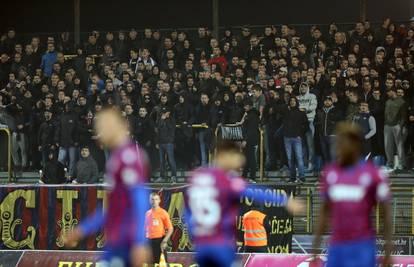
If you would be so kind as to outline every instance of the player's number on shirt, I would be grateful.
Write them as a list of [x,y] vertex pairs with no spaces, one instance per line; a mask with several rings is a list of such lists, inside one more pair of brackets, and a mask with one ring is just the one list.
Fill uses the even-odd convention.
[[204,235],[209,234],[220,221],[221,213],[221,209],[220,205],[217,200],[218,192],[212,185],[210,180],[205,176],[198,179],[199,183],[197,183],[191,188],[189,196],[190,200],[190,207],[192,214],[193,219],[195,223],[195,230],[196,234],[200,235]]

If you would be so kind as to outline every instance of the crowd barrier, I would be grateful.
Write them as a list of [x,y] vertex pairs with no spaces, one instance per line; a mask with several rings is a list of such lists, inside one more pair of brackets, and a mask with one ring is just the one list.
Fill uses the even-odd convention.
[[[5,266],[28,267],[103,267],[104,265],[98,261],[102,252],[90,251],[40,251],[0,251],[0,262]],[[235,266],[256,267],[263,266],[303,267],[323,267],[327,259],[325,255],[319,255],[316,261],[313,261],[312,255],[306,254],[237,254],[237,258]],[[194,257],[194,253],[188,253],[183,252],[179,253],[168,253],[169,267],[197,267]],[[394,267],[414,267],[414,256],[394,256],[392,259]],[[378,261],[382,260],[378,257]],[[146,263],[144,266],[148,266]],[[157,263],[155,266],[159,266]]]

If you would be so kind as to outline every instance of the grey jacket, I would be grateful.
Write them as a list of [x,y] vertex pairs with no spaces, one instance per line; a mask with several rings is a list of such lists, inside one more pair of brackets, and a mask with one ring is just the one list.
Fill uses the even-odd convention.
[[85,183],[89,184],[98,183],[98,169],[96,161],[90,156],[86,158],[81,157],[76,166],[75,173],[76,181],[79,183]]
[[316,114],[316,111],[318,103],[316,95],[308,92],[306,94],[298,96],[299,106],[300,109],[304,109],[305,112],[309,122],[313,122],[315,118]]

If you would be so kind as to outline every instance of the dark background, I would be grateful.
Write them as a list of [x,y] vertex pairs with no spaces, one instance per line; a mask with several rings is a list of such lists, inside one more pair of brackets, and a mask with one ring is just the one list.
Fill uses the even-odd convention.
[[[127,29],[133,27],[140,29],[148,26],[155,28],[173,28],[196,27],[202,25],[211,26],[212,0],[114,0],[81,0],[81,31]],[[338,23],[355,22],[359,16],[359,0],[224,0],[220,0],[220,26],[251,24],[255,25],[289,23],[294,24],[324,24],[334,21]],[[13,1],[3,0],[0,10],[0,31],[4,31],[8,27],[15,27],[17,31],[22,33],[39,32],[53,32],[73,29],[73,0],[17,0]],[[370,21],[379,21],[385,16],[389,16],[395,20],[408,20],[413,14],[414,0],[368,0],[368,7],[367,16]]]

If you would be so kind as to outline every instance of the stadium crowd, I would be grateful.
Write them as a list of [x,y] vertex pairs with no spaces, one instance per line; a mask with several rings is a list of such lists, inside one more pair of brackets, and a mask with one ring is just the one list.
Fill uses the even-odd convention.
[[[291,181],[303,180],[306,172],[318,171],[322,162],[330,162],[333,157],[334,128],[339,121],[347,120],[360,125],[364,135],[364,156],[395,171],[409,171],[413,168],[414,128],[414,21],[401,25],[397,25],[386,17],[381,25],[374,27],[368,22],[358,22],[350,32],[332,23],[326,32],[315,26],[310,26],[306,34],[299,34],[292,25],[266,26],[254,33],[247,25],[237,34],[233,29],[225,29],[219,38],[213,38],[208,28],[200,27],[195,37],[184,31],[173,30],[166,34],[147,28],[141,35],[134,29],[116,32],[91,32],[83,45],[74,46],[67,32],[41,40],[38,36],[25,41],[11,28],[0,38],[0,124],[12,132],[12,157],[15,171],[45,169],[48,165],[53,171],[59,163],[67,166],[70,177],[77,178],[81,182],[95,182],[103,171],[107,151],[96,142],[97,137],[93,130],[93,122],[96,112],[107,106],[119,106],[130,124],[130,134],[147,152],[153,167],[160,166],[160,176],[156,181],[175,180],[177,167],[187,169],[207,163],[214,148],[215,135],[240,141],[247,158],[244,176],[252,180],[256,179],[257,151],[263,129],[266,170],[289,170]],[[0,166],[5,166],[5,138],[2,138]],[[167,180],[166,174],[168,169],[171,173]]]

